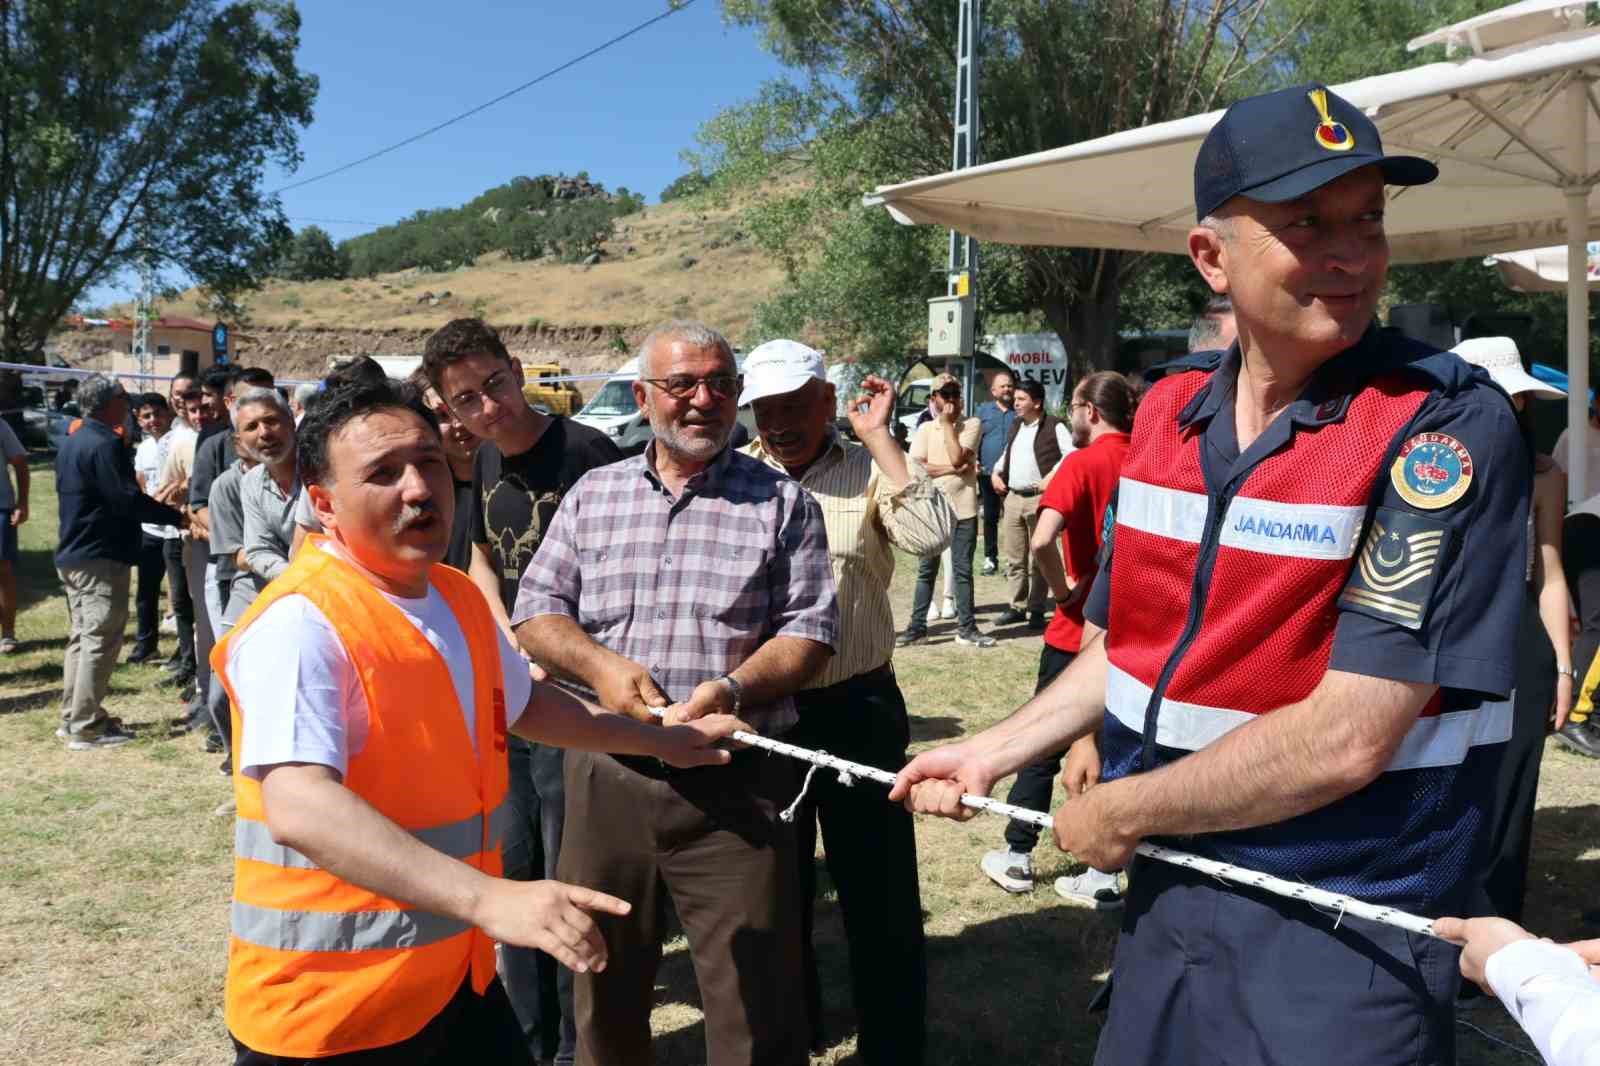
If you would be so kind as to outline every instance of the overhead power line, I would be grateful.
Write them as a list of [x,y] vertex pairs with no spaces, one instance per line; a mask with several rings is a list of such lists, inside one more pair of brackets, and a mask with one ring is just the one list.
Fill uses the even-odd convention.
[[693,5],[697,0],[669,0],[668,9],[589,50],[487,101],[394,144],[325,172],[292,183],[275,190],[274,196],[336,175],[384,156],[479,113],[563,72]]
[[367,226],[382,226],[390,224],[372,221],[302,216],[287,216],[290,221],[321,224],[356,225]]

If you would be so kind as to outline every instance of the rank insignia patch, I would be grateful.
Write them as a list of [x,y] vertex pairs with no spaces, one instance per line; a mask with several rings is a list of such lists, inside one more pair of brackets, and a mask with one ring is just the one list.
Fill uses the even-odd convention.
[[1432,510],[1447,507],[1465,495],[1473,480],[1473,461],[1465,446],[1449,435],[1437,433],[1421,433],[1404,442],[1391,468],[1391,481],[1396,491],[1405,502],[1417,508]]
[[1357,564],[1338,601],[1342,607],[1414,630],[1421,628],[1448,543],[1448,526],[1435,519],[1387,508],[1380,508],[1357,557]]

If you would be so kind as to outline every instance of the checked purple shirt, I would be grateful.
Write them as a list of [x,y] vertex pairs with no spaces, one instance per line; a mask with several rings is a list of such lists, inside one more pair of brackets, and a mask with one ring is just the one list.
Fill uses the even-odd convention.
[[[757,460],[728,448],[706,469],[689,480],[680,498],[671,497],[653,471],[654,443],[642,455],[589,471],[569,490],[520,582],[512,623],[543,615],[570,616],[598,643],[647,668],[670,700],[686,700],[696,685],[735,669],[772,636],[803,638],[836,648],[838,628],[834,584],[822,510],[795,481]],[[741,708],[740,717],[765,734],[782,733],[798,720],[791,696],[772,703]]]

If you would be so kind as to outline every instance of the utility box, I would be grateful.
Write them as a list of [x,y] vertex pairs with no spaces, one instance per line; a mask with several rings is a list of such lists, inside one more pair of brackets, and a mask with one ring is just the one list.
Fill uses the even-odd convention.
[[928,300],[929,320],[927,351],[928,357],[957,357],[970,355],[974,349],[973,297],[967,295],[941,297]]

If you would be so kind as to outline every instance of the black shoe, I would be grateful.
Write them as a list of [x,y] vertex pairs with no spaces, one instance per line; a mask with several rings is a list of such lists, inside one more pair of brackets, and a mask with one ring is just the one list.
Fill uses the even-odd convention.
[[183,688],[193,684],[196,676],[195,672],[192,668],[183,671],[174,673],[164,672],[164,676],[160,680],[160,684],[179,688]]
[[169,659],[162,665],[163,672],[170,676],[180,676],[186,674],[193,674],[196,667],[193,660],[180,654]]
[[909,629],[896,636],[895,647],[904,647],[922,642],[927,638],[926,629]]
[[211,725],[210,716],[205,706],[197,702],[191,702],[186,705],[184,713],[170,720],[169,725],[173,735],[183,735]]
[[1570,722],[1555,734],[1556,740],[1565,747],[1582,755],[1592,758],[1600,758],[1600,731],[1590,719],[1582,722]]
[[1029,615],[1028,620],[1028,629],[1036,631],[1043,631],[1046,627],[1046,619],[1043,612],[1034,612]]
[[1007,626],[1019,624],[1027,621],[1027,614],[1014,608],[1009,608],[993,620],[992,624],[996,626]]
[[129,664],[139,664],[148,662],[154,659],[158,650],[152,645],[136,645],[124,661]]
[[225,756],[218,768],[218,773],[224,777],[231,777],[233,773],[233,769],[231,761],[231,756]]
[[205,738],[203,750],[207,753],[213,754],[222,753],[225,749],[223,742],[219,734],[215,730],[211,730],[207,734]]

